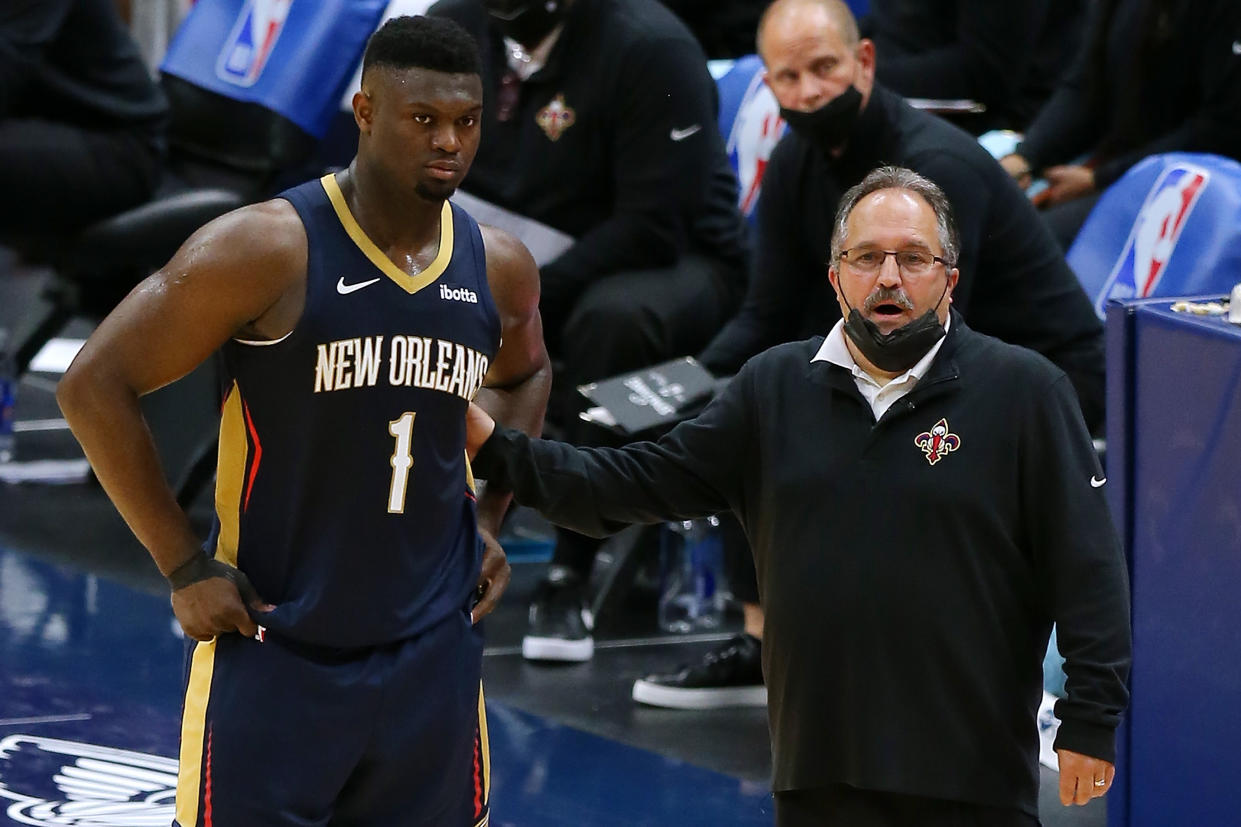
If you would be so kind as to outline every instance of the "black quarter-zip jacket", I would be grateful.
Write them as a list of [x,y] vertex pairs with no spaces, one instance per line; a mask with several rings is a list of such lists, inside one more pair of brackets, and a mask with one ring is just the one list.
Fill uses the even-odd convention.
[[1053,619],[1066,665],[1068,699],[1060,701],[1057,746],[1113,761],[1115,729],[1128,698],[1125,686],[1131,650],[1126,564],[1102,494],[1102,473],[1067,377],[1041,356],[972,331],[957,314],[929,373],[877,422],[846,369],[813,360],[823,337],[776,347],[752,359],[714,402],[660,440],[615,448],[576,448],[498,428],[476,457],[476,474],[512,487],[518,501],[577,531],[602,536],[630,523],[692,518],[731,509],[742,521],[754,553],[765,620],[763,653],[777,791],[845,783],[863,788],[1018,808],[1037,817],[1037,710],[1041,697],[1041,663]]

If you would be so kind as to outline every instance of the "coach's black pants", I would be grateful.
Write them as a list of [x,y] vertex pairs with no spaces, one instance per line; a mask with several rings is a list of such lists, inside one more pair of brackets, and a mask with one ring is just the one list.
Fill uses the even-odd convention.
[[842,784],[825,788],[777,792],[775,796],[776,812],[776,827],[938,827],[1039,827],[1039,820],[1015,808],[1003,808],[892,793],[863,790]]

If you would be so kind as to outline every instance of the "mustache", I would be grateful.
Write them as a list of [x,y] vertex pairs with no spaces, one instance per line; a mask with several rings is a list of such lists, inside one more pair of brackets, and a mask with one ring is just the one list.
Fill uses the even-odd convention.
[[879,305],[887,303],[895,304],[903,310],[910,310],[914,309],[914,304],[902,288],[879,288],[865,299],[863,306],[863,312],[869,312]]

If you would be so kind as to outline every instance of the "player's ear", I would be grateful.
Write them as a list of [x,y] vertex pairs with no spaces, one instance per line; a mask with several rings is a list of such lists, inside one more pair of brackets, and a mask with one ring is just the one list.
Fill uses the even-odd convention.
[[373,117],[373,100],[370,94],[364,90],[360,90],[353,95],[352,106],[356,124],[361,132],[369,134]]

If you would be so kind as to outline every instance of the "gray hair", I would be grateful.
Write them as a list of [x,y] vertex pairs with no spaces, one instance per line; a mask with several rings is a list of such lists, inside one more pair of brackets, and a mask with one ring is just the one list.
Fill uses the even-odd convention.
[[883,166],[873,170],[859,183],[848,190],[840,200],[831,239],[831,264],[838,267],[848,230],[847,222],[856,205],[865,197],[880,190],[889,189],[906,190],[919,196],[926,201],[935,213],[939,240],[948,268],[954,267],[957,262],[960,242],[958,232],[947,197],[935,183],[910,169],[894,166]]

